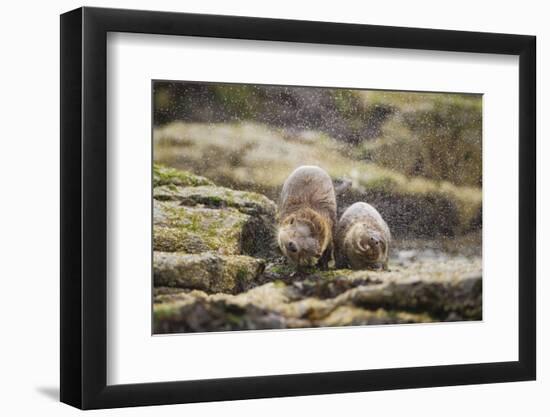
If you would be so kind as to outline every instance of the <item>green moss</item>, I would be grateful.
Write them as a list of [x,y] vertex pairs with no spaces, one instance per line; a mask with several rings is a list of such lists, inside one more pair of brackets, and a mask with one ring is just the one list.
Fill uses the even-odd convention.
[[161,186],[155,187],[153,194],[154,198],[159,201],[174,201],[186,206],[191,206],[202,205],[211,208],[224,208],[229,207],[234,208],[245,214],[256,215],[261,214],[274,215],[276,208],[276,204],[264,196],[256,193],[235,190],[228,188],[216,186],[201,186],[187,187],[175,186],[173,184],[166,186]]
[[211,196],[208,198],[210,205],[211,205],[215,207],[219,207],[223,205],[224,204],[224,200],[221,197],[217,196]]
[[275,280],[274,282],[273,280],[273,285],[277,288],[281,289],[286,287],[287,286],[285,282],[281,280]]
[[200,253],[206,251],[219,249],[219,243],[212,239],[206,239],[202,236],[200,234],[191,232],[183,228],[165,227],[155,227],[153,235],[153,249],[156,251],[171,252],[175,252],[179,251],[187,253]]
[[398,184],[395,178],[388,176],[389,177],[380,176],[378,177],[373,177],[367,178],[367,180],[363,183],[366,188],[370,191],[386,191],[388,192],[393,191],[397,188]]
[[248,279],[250,274],[248,269],[247,268],[243,266],[238,266],[235,275],[235,279],[237,286],[241,288],[245,287],[249,279]]
[[244,320],[244,317],[235,314],[230,312],[227,312],[225,316],[227,322],[231,324],[240,328],[243,324]]
[[[201,247],[224,254],[238,254],[242,252],[242,242],[243,228],[249,220],[249,216],[231,208],[217,209],[185,207],[171,201],[157,201],[155,207],[159,218],[155,224],[154,237],[155,246],[160,250],[172,252],[178,250],[185,250],[189,246],[195,249]],[[189,253],[196,253],[195,251]]]
[[161,304],[154,304],[153,309],[153,318],[155,321],[159,321],[173,318],[173,317],[178,315],[181,307],[181,303],[163,303]]
[[268,268],[268,271],[275,274],[284,275],[288,275],[293,274],[294,270],[290,265],[286,264],[280,264],[278,265],[273,265]]
[[337,269],[339,270],[335,270],[321,271],[319,274],[320,277],[328,280],[340,277],[344,277],[350,275],[354,273],[354,271],[347,269]]
[[211,181],[203,177],[195,175],[187,171],[179,170],[154,163],[153,166],[153,186],[155,187],[163,185],[167,185],[171,187],[180,186],[190,186],[211,185],[215,185]]

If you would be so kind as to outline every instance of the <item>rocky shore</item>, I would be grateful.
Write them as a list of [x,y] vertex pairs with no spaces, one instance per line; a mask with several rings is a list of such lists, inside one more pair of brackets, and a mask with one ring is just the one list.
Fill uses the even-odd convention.
[[[312,270],[296,273],[283,259],[274,243],[276,204],[267,195],[216,185],[212,180],[187,172],[155,164],[153,181],[154,213],[153,269],[154,281],[153,297],[154,333],[170,333],[381,324],[420,323],[437,321],[480,320],[482,316],[481,302],[482,296],[481,259],[477,252],[442,250],[441,245],[433,247],[421,241],[398,241],[390,257],[390,271]],[[468,245],[479,244],[479,239],[475,238]]]

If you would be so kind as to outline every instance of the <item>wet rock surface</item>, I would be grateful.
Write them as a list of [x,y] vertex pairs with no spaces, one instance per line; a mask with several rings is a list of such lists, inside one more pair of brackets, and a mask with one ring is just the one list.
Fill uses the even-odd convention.
[[210,292],[237,292],[249,287],[264,269],[264,262],[260,259],[250,257],[242,255],[224,256],[210,252],[206,252],[198,254],[155,252],[153,260],[154,276],[154,285],[179,288],[200,289]]
[[[154,203],[153,210],[153,222],[154,226],[153,247],[154,251],[197,253],[213,251],[223,255],[233,255],[244,254],[253,256],[266,257],[272,253],[274,244],[275,203],[261,194],[233,190],[223,187],[214,186],[209,180],[181,171],[182,175],[174,176],[176,182],[170,183],[164,167],[155,166],[155,172],[164,177],[162,182],[154,179],[155,186],[153,192]],[[182,177],[195,179],[196,186],[190,185],[180,185]],[[171,174],[176,170],[170,169]]]
[[451,238],[433,245],[433,241],[413,240],[396,241],[390,256],[389,271],[309,270],[295,271],[281,257],[275,245],[275,203],[263,195],[216,186],[210,179],[156,165],[154,171],[154,245],[153,268],[154,281],[153,308],[155,333],[171,333],[385,324],[399,324],[482,319],[482,270],[479,234],[463,236],[458,244]]

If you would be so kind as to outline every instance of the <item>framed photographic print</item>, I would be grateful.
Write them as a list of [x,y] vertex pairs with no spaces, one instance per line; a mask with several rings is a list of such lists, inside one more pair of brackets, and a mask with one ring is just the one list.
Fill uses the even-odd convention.
[[61,15],[61,401],[85,409],[531,380],[536,376],[535,239],[535,38],[531,36],[127,10],[82,8]]

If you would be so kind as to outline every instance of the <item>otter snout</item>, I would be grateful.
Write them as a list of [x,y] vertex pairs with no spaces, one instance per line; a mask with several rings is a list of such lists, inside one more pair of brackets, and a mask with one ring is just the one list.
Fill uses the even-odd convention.
[[286,246],[288,251],[292,253],[296,253],[298,250],[298,248],[295,242],[293,241],[289,241]]
[[358,240],[358,247],[364,252],[369,252],[376,249],[380,244],[380,240],[378,238],[370,236],[360,236]]
[[372,236],[367,239],[366,240],[366,244],[372,246],[372,247],[379,246],[381,241],[377,238]]

